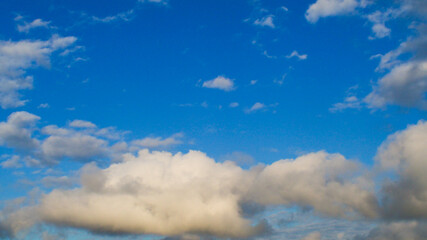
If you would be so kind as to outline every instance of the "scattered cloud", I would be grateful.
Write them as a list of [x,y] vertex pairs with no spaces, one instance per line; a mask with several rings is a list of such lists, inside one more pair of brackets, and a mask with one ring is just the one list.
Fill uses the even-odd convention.
[[265,27],[275,28],[274,19],[274,15],[269,15],[262,18],[254,20],[254,25]]
[[74,44],[77,40],[77,38],[72,36],[66,37],[61,37],[57,35],[53,35],[49,40],[44,41],[40,40],[0,41],[0,105],[3,109],[19,107],[25,105],[28,100],[22,100],[19,91],[24,90],[32,89],[33,85],[33,76],[27,75],[26,72],[27,69],[41,66],[49,68],[51,55],[56,51],[65,49]]
[[49,28],[49,26],[51,22],[49,21],[44,21],[41,19],[36,19],[31,22],[24,22],[23,24],[19,24],[17,27],[17,28],[19,32],[23,32],[28,33],[31,29],[38,28]]
[[177,133],[167,138],[155,137],[148,137],[138,140],[136,140],[132,141],[132,144],[139,147],[148,148],[152,148],[167,147],[175,145],[182,144],[182,143],[181,139],[185,136],[181,133]]
[[332,16],[336,16],[350,14],[355,12],[357,8],[362,7],[366,7],[368,1],[358,0],[317,0],[315,3],[311,4],[305,14],[305,18],[311,23],[316,23],[320,18]]
[[43,109],[50,108],[50,105],[47,103],[43,103],[41,104],[36,108]]
[[225,91],[230,91],[235,90],[235,87],[234,82],[232,79],[224,77],[225,76],[218,76],[217,78],[207,81],[203,82],[203,85],[201,85],[205,88],[208,88],[217,89]]
[[257,102],[249,108],[248,108],[243,111],[247,114],[253,113],[255,112],[267,110],[269,108],[273,108],[277,106],[278,104],[278,103],[267,105],[263,103]]
[[73,121],[69,123],[70,128],[71,127],[80,128],[96,128],[96,125],[91,122],[83,120],[73,120]]
[[239,103],[237,102],[233,102],[229,104],[230,109],[231,108],[235,108],[239,106]]
[[257,80],[251,80],[250,83],[250,85],[254,85],[259,81]]
[[300,54],[295,50],[289,55],[285,57],[290,58],[291,58],[295,57],[299,59],[300,60],[306,60],[308,56],[306,55],[308,54]]

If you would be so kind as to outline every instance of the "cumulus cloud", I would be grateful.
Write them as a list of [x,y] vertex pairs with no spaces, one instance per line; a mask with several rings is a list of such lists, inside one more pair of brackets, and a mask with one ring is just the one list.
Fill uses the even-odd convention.
[[366,7],[366,1],[350,0],[317,0],[315,3],[311,4],[305,14],[305,18],[312,23],[316,23],[320,18],[325,17],[342,15],[349,14],[355,11],[358,7]]
[[64,49],[73,44],[78,39],[74,37],[61,37],[57,35],[53,35],[50,39],[45,41],[39,40],[0,41],[0,105],[3,109],[23,106],[29,100],[22,100],[19,91],[33,88],[33,77],[26,74],[27,69],[40,66],[49,67],[51,54],[60,49]]
[[408,219],[427,218],[427,175],[425,174],[427,167],[427,163],[426,159],[427,153],[427,122],[421,121],[414,125],[410,126],[405,130],[391,135],[380,147],[376,158],[382,168],[386,170],[391,170],[396,173],[397,179],[393,181],[386,182],[383,187],[383,214],[385,218]]
[[43,27],[41,28],[47,28],[49,27],[50,21],[44,21],[41,19],[36,19],[31,22],[26,22],[17,26],[19,32],[23,32],[28,33],[31,29]]
[[[114,149],[109,146],[119,139],[127,132],[116,131],[114,127],[99,128],[94,124],[90,122],[81,120],[77,120],[70,122],[68,127],[59,127],[55,125],[49,125],[40,129],[36,127],[36,124],[41,118],[28,112],[14,112],[8,117],[7,121],[0,122],[0,144],[18,152],[19,156],[9,158],[0,164],[4,167],[11,167],[22,166],[22,161],[27,166],[34,166],[42,164],[54,164],[65,158],[81,161],[87,161],[114,155],[116,153]],[[36,137],[32,136],[34,131],[43,135]]]
[[26,151],[36,148],[39,144],[38,140],[32,138],[33,128],[38,120],[41,119],[37,116],[23,111],[21,112],[14,112],[8,117],[6,122],[0,122],[0,145],[6,146],[8,147]]
[[[246,217],[247,206],[255,204],[261,206],[280,205],[310,208],[319,213],[331,216],[350,217],[358,216],[375,217],[377,209],[376,201],[371,189],[359,180],[357,164],[338,154],[329,154],[325,152],[318,152],[291,159],[280,160],[266,166],[257,166],[246,171],[229,161],[218,163],[201,152],[191,151],[186,154],[178,153],[174,155],[168,152],[151,152],[142,149],[137,155],[129,154],[124,155],[122,161],[101,170],[93,164],[86,165],[81,171],[81,187],[69,190],[57,189],[41,196],[37,204],[26,212],[42,222],[57,225],[74,227],[105,234],[153,234],[169,236],[177,236],[185,234],[205,234],[220,237],[236,237],[245,238],[262,233],[268,229],[264,221],[253,222]],[[19,223],[20,218],[14,215],[6,223]],[[20,217],[25,218],[25,214],[21,213]]]
[[207,81],[203,82],[203,85],[201,85],[205,88],[210,88],[217,89],[225,91],[231,91],[235,89],[234,82],[232,79],[224,77],[225,76],[218,76],[217,78]]

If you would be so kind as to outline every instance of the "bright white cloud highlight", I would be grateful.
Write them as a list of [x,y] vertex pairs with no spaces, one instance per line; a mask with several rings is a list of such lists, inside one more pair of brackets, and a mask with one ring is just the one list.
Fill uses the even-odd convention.
[[363,1],[353,0],[317,0],[315,3],[311,4],[305,14],[306,20],[312,23],[316,23],[320,18],[325,17],[343,15],[348,14],[354,12],[356,8],[364,6]]

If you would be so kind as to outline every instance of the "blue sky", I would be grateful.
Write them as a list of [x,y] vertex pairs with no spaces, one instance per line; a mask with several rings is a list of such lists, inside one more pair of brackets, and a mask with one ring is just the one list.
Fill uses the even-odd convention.
[[[368,231],[376,226],[376,233],[386,232],[395,226],[382,223],[390,218],[387,202],[380,200],[388,197],[403,210],[395,219],[411,219],[416,222],[396,222],[416,233],[427,215],[413,217],[397,195],[387,196],[385,178],[391,177],[398,193],[407,177],[427,188],[427,182],[410,169],[426,169],[423,146],[427,144],[425,130],[427,78],[426,21],[427,6],[423,0],[370,1],[366,0],[232,1],[142,0],[107,1],[16,1],[3,1],[0,11],[0,163],[0,190],[1,194],[0,237],[55,239],[83,239],[109,236],[115,239],[142,239],[172,237],[180,239],[250,237],[257,239],[357,239],[378,239]],[[240,190],[234,208],[227,218],[251,222],[252,226],[265,224],[265,229],[225,231],[220,227],[181,228],[169,222],[160,223],[178,230],[156,229],[151,223],[159,219],[141,220],[149,223],[136,229],[123,225],[112,231],[110,223],[88,222],[59,213],[53,218],[45,206],[49,202],[61,203],[56,192],[77,200],[68,204],[81,210],[79,200],[89,196],[70,194],[92,191],[112,201],[93,186],[94,179],[86,180],[86,169],[121,192],[126,186],[116,185],[116,169],[131,170],[129,161],[136,161],[141,173],[153,168],[146,176],[134,175],[135,199],[144,191],[139,181],[151,182],[147,188],[161,189],[171,181],[180,182],[187,171],[204,173],[205,164],[217,169],[192,179],[199,184],[209,178],[208,190],[214,182],[225,192],[235,179],[247,179],[254,174],[258,176],[249,189]],[[377,206],[350,203],[345,199],[355,193],[339,193],[330,204],[320,196],[313,202],[294,190],[307,185],[309,190],[333,196],[341,188],[356,188],[375,199]],[[311,182],[280,183],[276,180],[293,180],[292,173],[300,168],[308,171],[295,179],[317,176],[327,185],[315,188]],[[201,164],[175,175],[174,161],[182,157],[184,166],[200,159]],[[154,205],[171,215],[161,203],[175,196],[176,189],[167,187],[172,195],[152,197],[158,199]],[[286,193],[261,200],[265,188],[281,189]],[[184,202],[201,193],[184,181],[181,191],[192,190]],[[253,215],[245,215],[245,201],[262,208]],[[16,224],[18,214],[31,216],[28,224]],[[170,163],[159,170],[147,160]],[[329,204],[342,205],[344,214],[332,211]],[[168,179],[157,179],[156,170],[171,174]],[[293,224],[278,224],[284,219],[292,215]],[[330,191],[327,183],[336,181],[339,186]],[[213,216],[206,224],[213,227],[217,225]],[[213,199],[207,209],[215,209],[216,203]],[[210,166],[210,158],[219,168]],[[12,201],[14,211],[7,210]],[[343,220],[346,226],[336,226]],[[309,228],[318,222],[320,227]]]

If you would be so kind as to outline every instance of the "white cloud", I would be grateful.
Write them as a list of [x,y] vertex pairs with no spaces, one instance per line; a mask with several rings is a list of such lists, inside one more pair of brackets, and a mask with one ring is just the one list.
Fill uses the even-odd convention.
[[250,113],[266,108],[266,105],[262,103],[258,102],[257,102],[253,105],[252,106],[252,107],[246,110],[246,113]]
[[20,25],[17,26],[19,32],[23,32],[28,33],[31,29],[43,27],[44,28],[48,28],[50,23],[50,21],[44,21],[41,19],[36,19],[29,23],[25,22],[24,24]]
[[0,122],[0,145],[6,146],[11,148],[15,148],[19,150],[30,150],[38,147],[39,141],[32,138],[33,128],[38,120],[41,118],[35,115],[25,112],[16,112],[11,114],[8,118],[6,122]]
[[234,82],[232,79],[224,77],[225,76],[218,76],[218,77],[212,80],[207,81],[203,82],[203,87],[208,88],[218,89],[226,91],[231,91],[235,89]]
[[289,58],[296,57],[300,60],[306,60],[308,56],[306,55],[308,54],[300,54],[295,50],[289,55],[285,57]]
[[312,23],[316,23],[320,18],[325,17],[343,15],[348,14],[353,12],[359,7],[364,7],[363,1],[353,0],[317,0],[315,3],[311,4],[305,14],[306,20]]
[[278,106],[278,103],[266,105],[266,104],[258,102],[257,102],[249,108],[248,108],[243,111],[248,114],[250,113],[257,112],[262,110],[266,110],[270,108],[273,108]]
[[250,85],[254,85],[259,81],[257,80],[251,80],[250,83]]
[[274,15],[269,15],[260,19],[256,19],[254,22],[254,25],[265,27],[275,28],[274,19]]
[[80,128],[96,128],[96,125],[91,122],[83,120],[73,120],[73,121],[69,123],[70,128],[71,127]]
[[147,137],[143,139],[137,140],[132,141],[132,144],[139,147],[150,148],[166,147],[174,145],[182,144],[182,142],[183,141],[179,140],[185,136],[181,133],[177,133],[167,138],[163,139],[160,137]]
[[329,111],[333,113],[345,110],[346,109],[359,109],[362,107],[362,103],[363,103],[360,99],[355,96],[355,91],[357,90],[359,86],[357,85],[350,87],[347,91],[347,95],[344,100],[343,102],[333,104],[333,105],[330,109],[329,107]]
[[383,108],[389,104],[394,104],[409,107],[417,107],[421,109],[427,109],[427,102],[425,98],[425,94],[427,91],[427,61],[410,61],[396,66],[387,74],[379,80],[373,90],[364,100],[370,108]]
[[427,181],[427,175],[425,174],[427,167],[427,161],[425,161],[427,154],[427,123],[421,120],[418,124],[409,126],[406,130],[394,134],[388,137],[387,141],[382,144],[378,151],[376,159],[381,167],[386,170],[393,170],[397,175],[396,180],[384,184],[383,189],[383,215],[388,218],[408,219],[425,218],[427,217]]
[[359,180],[357,164],[346,159],[341,155],[318,152],[291,159],[280,160],[266,166],[259,166],[245,170],[228,161],[221,163],[216,162],[201,152],[191,151],[186,154],[178,153],[174,155],[167,152],[151,152],[142,149],[136,156],[132,154],[123,155],[123,160],[104,169],[100,169],[91,164],[85,166],[81,171],[81,187],[70,190],[56,189],[49,193],[42,195],[36,206],[11,214],[8,223],[15,225],[14,232],[30,224],[21,224],[28,215],[45,223],[84,229],[103,234],[155,234],[169,236],[177,236],[189,233],[212,235],[225,238],[234,237],[246,238],[261,233],[267,229],[264,222],[253,222],[249,219],[245,218],[248,204],[258,204],[262,206],[275,206],[279,205],[290,206],[311,207],[314,211],[334,217],[345,217],[360,214],[369,217],[376,216],[376,206],[375,196]]
[[84,161],[92,160],[97,157],[103,157],[107,155],[107,141],[88,135],[79,134],[75,134],[70,136],[50,136],[45,140],[41,146],[41,150],[46,161],[50,163],[56,163],[56,161],[61,159],[67,157],[77,160]]
[[239,103],[237,102],[233,102],[229,104],[229,107],[234,108],[238,107],[239,105]]
[[123,12],[117,14],[112,16],[107,16],[102,18],[94,16],[92,16],[92,20],[96,22],[107,23],[114,22],[119,20],[127,22],[133,19],[135,15],[135,11],[134,9],[130,9],[130,10]]
[[47,109],[45,108],[50,108],[50,105],[47,103],[43,103],[41,104],[36,108]]
[[9,159],[6,160],[0,163],[0,166],[4,168],[18,168],[22,167],[22,165],[20,161],[20,157],[17,155],[12,155],[14,156],[10,156]]
[[29,100],[21,100],[20,90],[31,89],[33,86],[33,77],[26,75],[26,70],[30,68],[39,66],[50,67],[50,55],[57,50],[66,48],[74,43],[77,39],[74,37],[61,37],[54,35],[48,41],[35,40],[7,41],[0,41],[0,104],[3,109],[23,106]]

